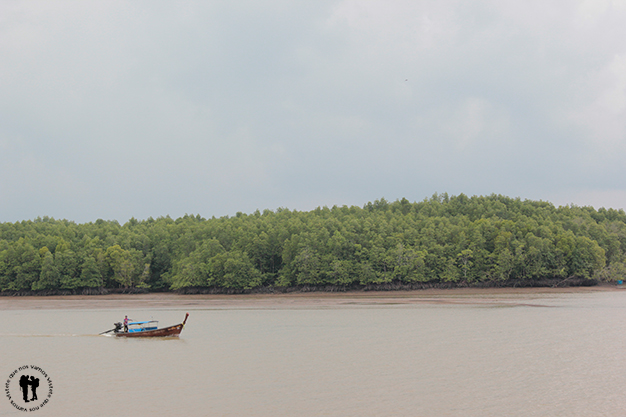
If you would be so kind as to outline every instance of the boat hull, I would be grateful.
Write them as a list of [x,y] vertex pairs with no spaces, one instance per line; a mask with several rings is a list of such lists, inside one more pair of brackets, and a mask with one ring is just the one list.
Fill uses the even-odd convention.
[[139,332],[125,333],[123,332],[114,334],[117,337],[169,337],[175,337],[179,336],[183,328],[182,323],[177,325],[171,326],[165,328],[145,331]]

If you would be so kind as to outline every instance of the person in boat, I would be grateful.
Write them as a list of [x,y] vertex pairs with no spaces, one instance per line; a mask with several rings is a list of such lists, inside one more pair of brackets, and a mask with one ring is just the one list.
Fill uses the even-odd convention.
[[129,321],[133,320],[134,319],[129,319],[127,315],[126,315],[123,322],[124,328],[124,332],[127,333],[128,333],[128,325]]

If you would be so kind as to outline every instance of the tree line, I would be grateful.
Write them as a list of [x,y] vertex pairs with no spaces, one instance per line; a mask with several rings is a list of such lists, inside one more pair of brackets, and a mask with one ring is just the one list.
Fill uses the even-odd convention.
[[452,196],[443,193],[420,202],[375,200],[362,206],[322,207],[306,212],[281,208],[206,220],[198,215],[186,215],[175,220],[167,217],[139,221],[133,218],[121,226],[117,221],[100,220],[83,224],[46,217],[0,225],[0,291],[6,293],[57,293],[96,292],[105,290],[200,291],[233,292],[282,289],[417,288],[425,286],[531,286],[564,283],[587,283],[622,279],[626,273],[626,215],[623,210],[570,206],[556,207],[549,202],[525,200],[498,195],[468,197],[463,194]]

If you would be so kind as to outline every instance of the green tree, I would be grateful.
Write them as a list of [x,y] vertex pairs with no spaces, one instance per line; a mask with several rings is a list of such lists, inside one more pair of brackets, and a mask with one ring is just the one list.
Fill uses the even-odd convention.
[[87,256],[82,264],[81,269],[81,274],[80,276],[81,282],[85,287],[96,288],[103,286],[103,281],[101,271],[95,258],[91,256]]
[[61,252],[57,250],[55,254],[55,264],[59,271],[61,288],[75,290],[83,287],[80,277],[80,261],[77,255],[72,250],[64,248]]
[[457,259],[462,272],[463,280],[467,282],[468,278],[469,273],[473,265],[472,261],[474,252],[470,249],[466,249],[457,254]]
[[113,279],[123,287],[128,288],[133,286],[135,274],[136,274],[136,266],[131,255],[130,251],[123,249],[118,245],[110,246],[106,251],[106,257],[108,262],[114,273]]
[[315,285],[324,284],[324,281],[321,266],[321,260],[317,251],[309,247],[305,247],[296,257],[294,260],[294,265],[296,280],[297,284],[304,285],[302,284]]
[[36,291],[41,290],[47,290],[54,289],[58,288],[60,276],[58,269],[54,263],[54,258],[52,254],[46,249],[42,260],[41,269],[39,280],[32,284],[32,289]]
[[261,274],[254,266],[246,253],[239,251],[222,252],[210,259],[210,265],[211,273],[214,277],[217,284],[226,288],[239,289],[249,289],[257,287],[261,284]]

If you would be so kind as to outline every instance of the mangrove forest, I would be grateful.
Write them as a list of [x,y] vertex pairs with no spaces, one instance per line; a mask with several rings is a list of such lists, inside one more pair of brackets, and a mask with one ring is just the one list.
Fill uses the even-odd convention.
[[450,196],[444,193],[419,202],[376,200],[362,206],[320,207],[310,211],[296,211],[283,208],[209,219],[193,214],[172,220],[169,216],[143,220],[131,219],[122,225],[116,221],[99,220],[83,224],[46,217],[12,223],[0,223],[0,292],[5,295],[34,294],[98,294],[110,292],[160,291],[233,293],[246,292],[376,289],[402,289],[471,286],[549,286],[584,285],[621,280],[626,274],[626,214],[621,210],[573,206],[556,207],[549,202],[525,200],[498,195],[482,196]]

